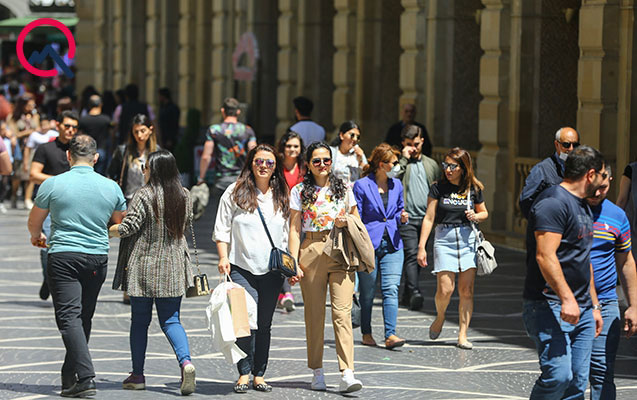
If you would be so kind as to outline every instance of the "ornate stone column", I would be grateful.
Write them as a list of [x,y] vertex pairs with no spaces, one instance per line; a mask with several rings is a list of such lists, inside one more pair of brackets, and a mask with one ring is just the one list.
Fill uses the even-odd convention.
[[577,117],[577,127],[580,134],[580,141],[595,147],[602,151],[608,159],[614,158],[617,147],[617,123],[619,51],[619,0],[583,0],[579,15],[580,19],[579,30],[580,57],[578,67],[578,91],[579,107]]
[[276,114],[278,121],[276,128],[276,138],[281,137],[292,123],[290,108],[293,99],[296,95],[297,89],[297,1],[293,0],[279,0],[278,4],[280,13],[278,20],[278,43],[279,47],[278,56],[278,73],[277,104]]
[[617,170],[614,176],[619,176],[622,172],[622,168],[631,161],[631,148],[637,148],[637,138],[631,142],[631,108],[633,107],[632,96],[633,81],[632,76],[635,49],[634,36],[634,27],[635,5],[634,0],[621,0],[620,4],[619,35],[619,70],[618,77],[619,81],[618,88],[618,116],[617,139]]
[[334,56],[333,76],[335,88],[333,96],[333,122],[336,127],[345,120],[358,117],[355,100],[356,91],[356,67],[357,23],[356,18],[357,4],[357,0],[335,0],[334,2],[337,13],[334,19],[334,45],[336,49]]
[[145,30],[145,62],[146,66],[145,73],[145,95],[141,96],[153,109],[157,117],[158,109],[157,93],[160,83],[160,70],[164,68],[161,62],[160,53],[160,32],[162,28],[161,13],[161,0],[148,0],[146,3],[146,11],[145,15],[146,19]]
[[481,13],[481,46],[484,51],[481,61],[480,70],[480,92],[483,97],[479,107],[479,138],[482,145],[477,161],[479,165],[478,177],[485,185],[484,195],[486,203],[491,211],[490,217],[484,225],[487,230],[504,230],[506,226],[506,219],[507,211],[511,206],[511,200],[510,187],[501,183],[509,180],[509,159],[507,119],[508,115],[510,19],[510,0],[481,0],[485,7]]
[[[196,0],[196,17],[194,58],[195,66],[195,82],[196,88],[202,88],[194,92],[194,106],[201,111],[202,119],[204,125],[210,124],[214,106],[210,104],[211,96],[210,89],[212,80],[211,77],[211,64],[212,24],[212,3],[208,0]],[[187,110],[182,109],[182,120],[185,125],[186,119]]]
[[211,97],[212,117],[212,121],[216,122],[221,120],[220,108],[224,98],[233,95],[231,56],[232,58],[233,29],[234,19],[233,21],[232,2],[227,0],[213,0],[212,37],[212,92]]
[[[178,65],[178,97],[180,102],[179,106],[186,110],[191,107],[196,107],[194,94],[196,90],[194,75],[195,75],[195,63],[191,61],[195,59],[194,51],[195,33],[195,23],[194,25],[196,7],[195,6],[195,0],[183,0],[179,2],[179,36]],[[182,117],[182,122],[185,122],[185,117]]]
[[126,57],[126,49],[125,32],[126,28],[125,5],[124,0],[113,0],[112,7],[112,14],[113,36],[112,40],[113,62],[113,89],[117,90],[124,87],[127,81],[126,72],[126,65],[125,61]]
[[399,82],[402,93],[399,101],[398,118],[400,120],[400,112],[403,104],[410,103],[415,104],[417,108],[421,112],[420,116],[421,120],[427,121],[426,108],[425,88],[426,68],[426,59],[425,46],[427,41],[426,4],[426,0],[402,0],[402,5],[405,9],[401,16],[400,44],[403,51],[400,57],[400,69]]
[[76,29],[77,45],[76,56],[77,76],[76,80],[78,89],[81,90],[88,85],[93,85],[100,91],[104,89],[104,81],[105,77],[104,68],[104,53],[105,49],[103,32],[105,19],[104,11],[105,7],[103,0],[92,0],[92,1],[77,2],[76,12],[79,19]]

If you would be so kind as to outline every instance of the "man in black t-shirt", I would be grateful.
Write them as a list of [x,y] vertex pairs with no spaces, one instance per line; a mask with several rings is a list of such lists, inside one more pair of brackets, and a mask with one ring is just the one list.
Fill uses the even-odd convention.
[[97,144],[97,149],[99,156],[98,162],[95,165],[94,171],[104,176],[108,165],[111,142],[112,123],[110,118],[102,113],[102,101],[100,95],[93,95],[89,97],[88,105],[89,109],[88,114],[80,118],[79,123],[79,131],[93,137]]
[[400,147],[402,140],[402,132],[405,127],[409,125],[414,125],[420,127],[422,130],[422,154],[431,157],[432,153],[432,144],[428,135],[428,133],[424,125],[415,121],[416,109],[415,104],[407,103],[402,106],[402,119],[391,126],[388,130],[386,135],[385,142],[395,147]]
[[[31,180],[36,184],[40,184],[50,177],[61,174],[70,170],[70,165],[67,158],[66,152],[69,148],[69,143],[76,133],[78,129],[78,117],[73,111],[64,111],[58,115],[57,128],[59,135],[54,141],[40,145],[36,151],[31,165],[30,176]],[[42,269],[44,279],[39,293],[41,300],[46,300],[49,295],[49,289],[46,280],[47,254],[47,249],[41,249],[40,252]],[[48,239],[50,236],[50,217],[49,215],[43,224],[43,231]]]
[[590,146],[580,146],[570,153],[565,163],[564,179],[562,183],[544,190],[537,198],[530,210],[527,234],[527,272],[524,289],[524,306],[523,317],[527,333],[535,343],[542,372],[530,395],[530,399],[561,398],[568,397],[583,398],[587,385],[590,366],[590,358],[594,337],[601,332],[602,319],[592,277],[590,257],[593,235],[593,217],[585,198],[594,197],[605,182],[605,163],[601,154]]

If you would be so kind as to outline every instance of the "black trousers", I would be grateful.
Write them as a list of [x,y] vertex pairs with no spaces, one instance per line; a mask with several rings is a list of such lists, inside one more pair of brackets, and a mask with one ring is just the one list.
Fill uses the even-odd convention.
[[72,252],[48,253],[47,279],[54,306],[57,325],[62,337],[66,350],[65,360],[62,369],[62,379],[67,381],[76,375],[79,380],[96,377],[88,347],[93,317],[99,292],[106,277],[107,269],[107,255],[95,255]]
[[405,284],[405,288],[403,294],[403,298],[408,300],[411,295],[417,292],[420,292],[419,285],[419,276],[421,267],[418,264],[417,260],[418,250],[418,246],[422,224],[422,221],[415,222],[409,221],[409,223],[399,226],[399,231],[403,240],[404,252],[404,258],[403,271]]
[[269,272],[264,275],[255,275],[243,269],[233,265],[231,271],[231,277],[234,282],[242,286],[254,299],[257,304],[257,330],[251,330],[251,336],[236,339],[236,344],[247,356],[236,364],[241,375],[264,376],[268,363],[271,335],[271,326],[274,312],[283,281],[283,276],[277,272]]

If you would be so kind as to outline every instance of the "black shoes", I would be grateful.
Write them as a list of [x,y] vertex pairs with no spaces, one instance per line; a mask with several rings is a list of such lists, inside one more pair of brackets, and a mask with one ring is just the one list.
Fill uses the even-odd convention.
[[424,299],[423,297],[419,292],[415,292],[415,293],[411,295],[409,305],[409,310],[414,311],[418,311],[422,309],[424,303]]
[[78,398],[85,398],[97,395],[96,394],[96,387],[94,379],[89,379],[83,382],[76,382],[74,385],[67,389],[63,389],[61,393],[61,397]]
[[44,280],[40,289],[39,293],[39,297],[43,300],[47,300],[50,294],[47,282]]

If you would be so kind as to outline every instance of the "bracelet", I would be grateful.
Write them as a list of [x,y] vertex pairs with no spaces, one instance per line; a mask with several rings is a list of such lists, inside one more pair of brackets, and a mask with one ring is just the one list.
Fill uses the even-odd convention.
[[592,309],[595,310],[600,310],[601,312],[602,308],[602,305],[600,304],[596,304],[594,305],[593,305]]

